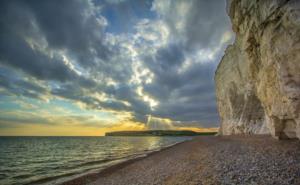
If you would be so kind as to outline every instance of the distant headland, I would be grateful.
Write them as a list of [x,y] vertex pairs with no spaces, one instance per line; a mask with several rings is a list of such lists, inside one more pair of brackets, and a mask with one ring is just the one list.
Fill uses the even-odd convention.
[[105,133],[105,136],[190,136],[207,135],[214,135],[218,132],[197,132],[189,130],[147,130],[145,131],[121,131],[109,132]]

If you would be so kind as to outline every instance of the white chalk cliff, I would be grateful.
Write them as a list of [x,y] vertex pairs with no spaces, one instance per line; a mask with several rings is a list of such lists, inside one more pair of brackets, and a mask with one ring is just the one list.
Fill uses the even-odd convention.
[[271,134],[273,137],[281,139],[286,138],[300,138],[300,0],[231,0],[227,2],[227,11],[232,23],[232,28],[236,35],[235,42],[227,48],[215,74],[216,92],[219,113],[221,120],[220,135],[241,134]]

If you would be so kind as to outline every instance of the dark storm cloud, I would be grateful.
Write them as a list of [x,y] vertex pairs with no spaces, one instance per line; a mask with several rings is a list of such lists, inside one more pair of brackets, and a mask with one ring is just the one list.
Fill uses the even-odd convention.
[[[51,90],[52,94],[63,98],[81,102],[87,104],[88,108],[95,109],[100,109],[98,110],[104,109],[118,111],[125,111],[132,112],[133,116],[133,121],[146,122],[146,115],[150,113],[150,109],[149,105],[137,97],[137,95],[134,91],[134,88],[124,85],[117,88],[113,87],[99,87],[95,89],[89,88],[91,89],[83,89],[73,84],[67,84]],[[90,92],[104,92],[108,94],[111,99],[106,101],[102,101],[94,97],[90,96]],[[125,104],[124,101],[130,103],[130,105]],[[87,93],[86,91],[90,91]]]
[[[230,24],[228,19],[224,19],[224,16],[226,16],[225,5],[225,1],[214,0],[208,1],[204,1],[194,0],[192,7],[188,16],[185,28],[186,28],[187,44],[191,48],[199,45],[203,47],[211,47],[216,46],[217,42],[216,41],[220,40],[224,32],[228,30]],[[201,34],[199,34],[199,29],[200,31]]]
[[43,79],[55,80],[64,81],[74,78],[76,75],[63,63],[61,59],[57,58],[50,58],[42,53],[37,51],[33,51],[30,47],[24,40],[18,39],[16,35],[7,35],[1,33],[1,39],[0,37],[1,47],[1,54],[0,59],[2,63],[15,67],[20,68],[25,72],[38,78]]
[[[219,44],[218,42],[221,38],[224,32],[229,30],[230,26],[230,23],[226,13],[225,6],[225,1],[215,0],[211,0],[207,1],[203,0],[192,0],[188,1],[182,0],[175,1],[157,1],[156,6],[153,7],[160,13],[161,17],[166,23],[170,29],[172,33],[172,37],[181,39],[187,49],[193,49],[191,50],[199,49],[199,47],[205,48],[214,47]],[[180,22],[181,26],[177,26]]]
[[145,62],[151,70],[158,74],[161,74],[167,72],[172,72],[178,68],[179,68],[182,63],[184,60],[184,54],[181,46],[179,45],[171,44],[166,47],[164,47],[160,49],[157,51],[155,56],[148,56],[150,61],[147,61]]
[[[223,54],[223,51],[230,40],[222,40],[226,32],[230,32],[230,24],[225,12],[225,1],[203,1],[195,0],[187,1],[180,0],[176,1],[155,1],[153,9],[158,11],[161,19],[165,22],[169,29],[170,33],[170,40],[168,45],[158,49],[155,56],[145,56],[145,65],[155,74],[152,84],[144,84],[144,90],[160,103],[151,114],[158,117],[169,118],[186,123],[193,122],[197,122],[202,124],[202,126],[217,126],[218,121],[218,117],[215,99],[215,91],[213,78],[216,67]],[[212,54],[212,58],[205,56],[202,58],[192,57],[200,50],[207,51],[207,55]],[[192,64],[184,70],[180,72],[184,64],[187,59],[192,60]]]
[[[182,73],[178,71],[181,67],[176,65],[176,63],[182,64],[184,61],[182,50],[180,51],[175,51],[163,57],[161,56],[158,58],[154,58],[154,60],[146,60],[146,64],[155,74],[155,83],[144,85],[146,89],[152,86],[152,87],[156,88],[157,85],[165,87],[167,91],[177,90],[184,86],[189,85],[203,86],[203,82],[206,85],[213,85],[213,80],[214,72],[215,68],[214,61],[202,63],[198,63],[192,64],[192,66]],[[177,59],[174,60],[169,60],[169,55],[173,55],[171,56]],[[207,86],[209,90],[214,90],[209,86]],[[169,63],[169,65],[165,66],[165,63]],[[206,86],[202,88],[204,89],[205,88]]]
[[[72,64],[81,66],[86,71],[90,71],[94,70],[98,71],[99,67],[102,63],[100,73],[113,73],[117,70],[105,62],[110,54],[109,46],[104,46],[103,35],[104,20],[92,13],[88,1],[50,1],[1,1],[0,21],[0,63],[12,67],[40,80],[49,81],[55,81],[66,84],[69,89],[65,93],[63,97],[75,100],[82,101],[95,107],[99,107],[99,102],[82,92],[82,88],[93,89],[98,85],[93,79],[78,75],[64,60],[62,55],[56,54],[48,54],[55,50],[61,50],[70,53],[71,58],[78,62]],[[36,85],[33,81],[30,86],[22,80],[11,79],[9,74],[4,72],[4,68],[0,66],[2,70],[1,81],[3,87],[9,90],[13,94],[36,98],[46,92],[38,92],[32,89]],[[105,107],[120,110],[125,107],[113,102],[101,103]],[[124,78],[121,73],[116,73],[113,78]],[[41,45],[33,47],[31,41],[36,42]],[[55,88],[52,94],[57,95]],[[47,48],[41,50],[40,46]],[[24,85],[28,85],[27,89]]]
[[78,62],[83,65],[97,65],[90,56],[95,56],[95,55],[101,59],[107,60],[111,54],[109,49],[104,44],[102,40],[103,38],[103,31],[105,24],[105,19],[94,14],[90,8],[88,1],[81,1],[75,0],[73,1],[63,0],[61,1],[37,1],[28,4],[35,17],[37,24],[45,36],[49,45],[54,48],[62,49],[66,49],[78,57]]
[[113,94],[115,98],[126,101],[130,102],[137,112],[139,111],[147,113],[149,107],[143,102],[139,100],[136,96],[135,89],[130,86],[126,85],[123,85],[115,89],[115,94]]
[[42,99],[43,95],[47,94],[47,89],[44,87],[34,82],[29,81],[21,78],[12,70],[8,68],[4,67],[0,67],[0,87],[7,89],[9,94],[13,95],[30,97],[31,98]]
[[[216,126],[218,121],[215,100],[213,76],[218,62],[227,43],[222,41],[225,32],[229,31],[229,22],[225,14],[225,2],[217,0],[165,1],[116,1],[112,0],[102,1],[59,0],[27,1],[2,0],[0,6],[0,86],[11,94],[40,99],[44,96],[58,97],[84,103],[89,108],[131,112],[135,121],[145,122],[148,115],[180,121],[189,124],[200,123],[204,126]],[[147,75],[140,77],[142,82],[132,82],[135,63],[150,71],[153,76],[150,83],[146,83]],[[151,107],[144,97],[137,93],[138,88],[143,89],[143,93],[158,102],[157,106]],[[145,32],[137,25],[143,21],[153,24],[152,30]],[[169,37],[152,40],[151,33],[161,35],[168,31]],[[203,50],[213,57],[202,56],[198,57],[197,53]],[[102,99],[94,95],[98,93],[104,93],[106,98]],[[134,36],[143,34],[147,39]],[[166,27],[167,31],[161,29],[162,25]],[[159,45],[163,40],[166,44]],[[154,25],[159,21],[161,25]]]
[[72,74],[68,68],[62,63],[59,58],[51,58],[40,52],[32,49],[29,44],[25,41],[25,37],[30,34],[33,34],[33,30],[31,30],[32,24],[31,19],[33,18],[30,12],[26,10],[23,4],[17,5],[16,6],[17,2],[11,1],[1,1],[0,25],[1,29],[0,34],[0,62],[20,69],[30,74],[39,78],[46,79],[65,80],[71,78]]
[[145,90],[151,94],[151,95],[160,100],[163,100],[169,96],[172,89],[176,89],[180,87],[182,83],[186,83],[180,74],[179,76],[177,72],[184,60],[184,55],[182,49],[176,45],[172,45],[165,48],[162,48],[157,51],[156,55],[152,56],[146,56],[144,60],[147,67],[155,74],[154,79],[154,83],[144,85]]
[[214,71],[215,67],[212,63],[199,63],[195,64],[186,71],[182,73],[174,72],[156,74],[154,83],[148,84],[144,86],[145,91],[147,92],[161,103],[157,108],[152,114],[159,117],[164,117],[173,118],[174,120],[186,122],[191,121],[198,121],[204,124],[204,126],[208,126],[213,123],[217,123],[218,119],[217,111],[216,107],[215,98],[213,76]]
[[[49,50],[58,48],[70,50],[73,53],[83,53],[90,49],[89,44],[93,37],[89,36],[89,32],[85,32],[82,28],[89,28],[87,23],[86,25],[80,22],[84,18],[72,13],[79,10],[81,3],[74,3],[77,1],[67,1],[71,3],[60,1],[59,5],[56,1],[1,1],[0,22],[1,31],[0,32],[0,62],[7,65],[20,69],[29,74],[43,80],[55,80],[64,82],[64,81],[77,79],[81,80],[79,76],[64,62],[62,56],[58,55],[51,55],[45,51],[37,47],[49,47]],[[42,42],[42,37],[46,37],[46,43],[42,46],[37,46],[33,47],[29,40],[30,39],[36,42]],[[67,12],[69,6],[75,10]],[[80,15],[84,12],[79,12],[76,13]],[[96,51],[103,51],[102,48]],[[98,45],[102,45],[100,41]]]

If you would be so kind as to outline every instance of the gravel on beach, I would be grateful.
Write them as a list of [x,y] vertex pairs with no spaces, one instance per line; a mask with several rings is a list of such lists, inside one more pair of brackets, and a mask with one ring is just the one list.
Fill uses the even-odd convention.
[[154,184],[158,185],[162,184],[171,185],[208,185],[229,184],[274,185],[295,185],[300,184],[300,140],[276,140],[268,136],[199,136],[194,139],[154,153],[147,157],[115,166],[97,174],[92,174],[75,179],[64,184],[67,185],[83,184],[98,185],[141,185]]

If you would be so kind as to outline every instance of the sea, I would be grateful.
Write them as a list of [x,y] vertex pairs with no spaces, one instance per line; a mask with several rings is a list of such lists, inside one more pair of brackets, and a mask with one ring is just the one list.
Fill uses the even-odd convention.
[[7,185],[40,184],[48,185],[53,184],[59,184],[64,182],[91,172],[97,172],[115,164],[123,162],[132,159],[145,156],[154,151],[158,151],[166,147],[191,139],[191,137],[103,137],[97,137],[0,137],[0,185]]

